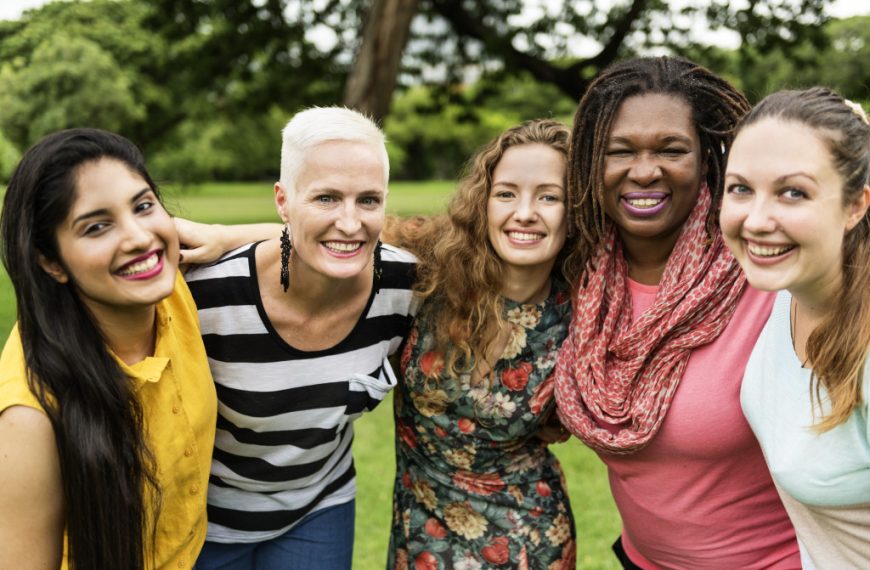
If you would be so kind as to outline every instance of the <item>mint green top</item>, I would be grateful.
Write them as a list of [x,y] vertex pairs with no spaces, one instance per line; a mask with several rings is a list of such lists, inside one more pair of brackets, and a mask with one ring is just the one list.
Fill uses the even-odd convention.
[[[747,365],[741,390],[741,408],[760,443],[770,470],[799,538],[816,564],[828,568],[834,559],[848,565],[836,567],[870,567],[870,426],[868,422],[868,397],[870,393],[870,363],[865,363],[863,379],[863,401],[846,422],[821,434],[812,429],[814,422],[811,394],[811,370],[803,367],[793,348],[790,318],[791,295],[786,291],[778,293],[772,313],[758,340]],[[821,389],[824,412],[829,411],[827,396]]]

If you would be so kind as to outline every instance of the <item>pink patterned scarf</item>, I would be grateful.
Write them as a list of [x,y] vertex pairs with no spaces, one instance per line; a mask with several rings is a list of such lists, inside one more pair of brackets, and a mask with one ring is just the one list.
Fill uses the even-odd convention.
[[717,229],[711,244],[705,232],[705,218],[712,199],[705,184],[669,258],[653,305],[632,323],[632,304],[627,281],[628,269],[615,228],[611,227],[608,235],[587,271],[588,282],[578,291],[569,333],[560,351],[556,371],[556,394],[559,416],[564,426],[595,450],[617,454],[630,454],[645,447],[661,427],[692,351],[718,338],[731,319],[745,284],[745,278]]

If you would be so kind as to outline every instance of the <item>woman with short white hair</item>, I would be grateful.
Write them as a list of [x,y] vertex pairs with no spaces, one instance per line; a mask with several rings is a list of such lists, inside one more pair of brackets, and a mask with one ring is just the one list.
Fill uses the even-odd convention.
[[274,186],[276,210],[285,225],[281,238],[252,243],[230,252],[213,264],[193,268],[186,276],[199,309],[203,337],[220,400],[217,434],[208,495],[209,533],[196,568],[313,568],[351,568],[354,525],[355,478],[351,447],[354,419],[374,408],[397,382],[386,358],[397,350],[413,319],[412,275],[415,259],[410,253],[379,243],[384,220],[389,168],[383,132],[367,117],[346,108],[310,108],[295,115],[283,131],[280,180]]

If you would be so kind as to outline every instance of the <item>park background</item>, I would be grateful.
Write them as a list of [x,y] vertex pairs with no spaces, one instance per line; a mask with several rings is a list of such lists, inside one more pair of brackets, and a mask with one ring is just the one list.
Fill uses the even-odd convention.
[[[343,104],[363,110],[381,122],[389,138],[392,177],[388,211],[399,216],[442,211],[467,158],[479,146],[504,129],[528,118],[552,117],[570,124],[579,97],[596,74],[610,63],[635,55],[672,54],[696,59],[741,87],[753,103],[775,89],[823,84],[867,106],[870,101],[870,3],[865,1],[783,0],[728,1],[658,0],[311,0],[104,0],[60,2],[4,0],[0,5],[0,194],[23,150],[50,131],[76,126],[102,127],[122,133],[140,144],[173,212],[205,222],[234,223],[277,220],[271,198],[278,167],[281,128],[293,113],[305,106]],[[383,568],[386,557],[394,467],[391,405],[389,400],[358,422],[354,450],[358,472],[355,569]],[[554,448],[565,469],[578,531],[578,569],[617,569],[608,548],[620,529],[602,463],[575,439]],[[15,300],[10,281],[0,268],[0,339],[5,339],[15,320]]]

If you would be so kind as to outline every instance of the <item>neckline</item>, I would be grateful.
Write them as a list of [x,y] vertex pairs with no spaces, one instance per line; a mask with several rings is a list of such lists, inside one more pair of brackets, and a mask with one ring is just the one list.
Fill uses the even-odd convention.
[[631,278],[626,275],[626,282],[630,291],[633,292],[649,294],[657,294],[657,293],[661,285],[650,285],[641,283]]
[[293,346],[282,337],[274,327],[265,309],[259,287],[259,278],[256,266],[256,250],[265,240],[252,243],[248,257],[249,272],[251,276],[249,293],[254,299],[258,314],[269,335],[276,344],[285,351],[295,356],[316,357],[335,353],[337,349],[348,343],[357,333],[367,318],[377,292],[374,282],[373,284],[368,299],[355,324],[346,336],[332,346],[312,351],[306,351]]
[[797,302],[791,294],[787,295],[788,302],[787,306],[788,326],[789,336],[791,348],[791,352],[795,360],[799,365],[802,370],[811,370],[811,368],[807,366],[807,361],[802,361],[798,353],[795,341],[795,329],[797,321]]

